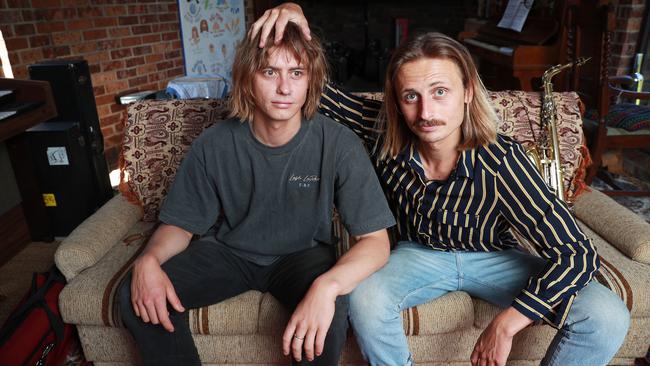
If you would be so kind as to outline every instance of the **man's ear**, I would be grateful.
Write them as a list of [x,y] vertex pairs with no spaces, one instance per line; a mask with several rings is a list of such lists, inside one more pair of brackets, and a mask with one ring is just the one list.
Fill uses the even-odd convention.
[[470,104],[473,99],[474,89],[472,86],[473,85],[467,85],[469,86],[465,87],[465,92],[464,101],[466,104]]

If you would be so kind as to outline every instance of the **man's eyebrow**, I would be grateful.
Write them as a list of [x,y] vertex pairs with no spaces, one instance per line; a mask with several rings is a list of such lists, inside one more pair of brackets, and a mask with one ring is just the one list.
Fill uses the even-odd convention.
[[[434,81],[428,85],[428,88],[434,87],[441,84],[445,84],[444,83],[443,81]],[[417,92],[415,89],[411,88],[401,89],[400,93],[409,92]]]

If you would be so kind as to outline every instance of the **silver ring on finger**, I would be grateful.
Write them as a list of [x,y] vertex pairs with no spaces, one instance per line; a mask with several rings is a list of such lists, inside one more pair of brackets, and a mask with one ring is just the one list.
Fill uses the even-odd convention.
[[303,336],[304,337],[297,336],[299,335],[294,334],[293,338],[297,340],[304,341],[305,337]]

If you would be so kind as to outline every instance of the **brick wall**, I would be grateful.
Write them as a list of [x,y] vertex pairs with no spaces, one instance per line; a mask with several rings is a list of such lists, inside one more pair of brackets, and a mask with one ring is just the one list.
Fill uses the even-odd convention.
[[[633,58],[636,51],[637,43],[643,23],[643,18],[645,6],[645,0],[619,0],[616,9],[616,22],[615,31],[612,37],[610,67],[609,69],[610,75],[629,74],[632,70],[633,62]],[[648,63],[648,60],[643,63]]]
[[46,59],[61,58],[85,58],[89,63],[96,102],[105,143],[107,159],[112,167],[116,166],[118,153],[122,138],[122,126],[125,107],[115,103],[115,95],[135,91],[164,89],[169,80],[184,74],[183,60],[176,0],[165,0],[141,2],[132,1],[127,4],[123,1],[100,0],[0,0],[0,28],[3,32],[15,78],[28,79],[27,65]]

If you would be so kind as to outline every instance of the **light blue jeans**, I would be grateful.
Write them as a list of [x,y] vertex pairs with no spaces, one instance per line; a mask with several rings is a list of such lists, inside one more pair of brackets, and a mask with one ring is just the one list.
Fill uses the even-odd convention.
[[[463,291],[503,308],[510,306],[513,300],[527,284],[529,277],[538,273],[544,268],[545,260],[514,249],[498,252],[442,252],[432,250],[418,243],[400,242],[392,252],[387,265],[361,283],[350,296],[350,320],[362,352],[371,365],[409,365],[413,363],[402,324],[401,310],[433,300],[451,291]],[[627,308],[615,294],[593,280],[578,293],[564,324],[553,340],[543,360],[542,365],[569,366],[574,365],[606,366],[621,345],[628,330],[630,318]]]

